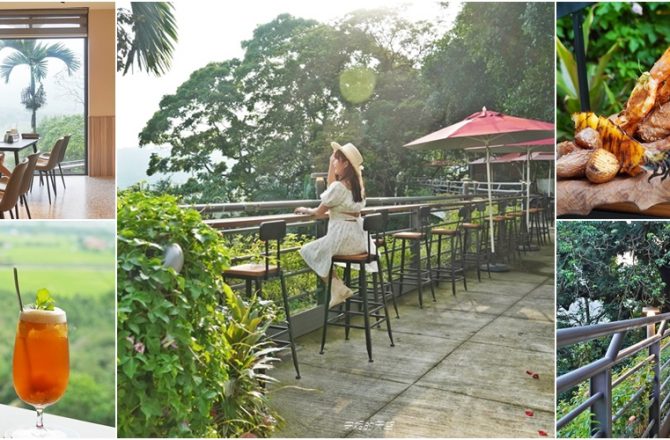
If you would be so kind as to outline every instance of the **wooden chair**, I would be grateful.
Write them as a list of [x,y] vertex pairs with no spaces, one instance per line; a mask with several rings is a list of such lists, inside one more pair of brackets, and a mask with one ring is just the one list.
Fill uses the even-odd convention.
[[43,156],[39,159],[35,168],[40,174],[40,182],[42,182],[42,176],[46,176],[46,182],[48,194],[49,202],[51,205],[50,184],[50,180],[55,198],[57,196],[55,178],[55,169],[58,164],[58,160],[64,142],[64,138],[60,138],[56,142],[48,157]]
[[[63,144],[61,147],[58,159],[57,160],[57,164],[62,180],[64,188],[66,187],[64,177],[61,166],[61,164],[64,160],[66,151],[68,146],[71,135],[67,135],[62,138],[63,140]],[[48,152],[41,154],[41,158],[47,161],[50,157],[51,153]],[[55,188],[54,191],[55,193]]]
[[[39,150],[38,152],[28,155],[27,159],[28,161],[28,165],[24,173],[21,183],[20,191],[19,196],[19,202],[21,202],[25,208],[29,219],[32,219],[27,200],[26,196],[30,189],[32,183],[33,175],[36,166],[40,155]],[[18,212],[17,213],[17,219],[18,217]]]
[[[0,219],[4,219],[4,212],[7,211],[10,213],[10,217],[15,218],[12,212],[15,208],[19,199],[22,180],[29,162],[26,160],[18,164],[14,169],[6,184],[5,189],[1,194],[0,203]],[[18,210],[16,210],[16,218],[18,218]]]

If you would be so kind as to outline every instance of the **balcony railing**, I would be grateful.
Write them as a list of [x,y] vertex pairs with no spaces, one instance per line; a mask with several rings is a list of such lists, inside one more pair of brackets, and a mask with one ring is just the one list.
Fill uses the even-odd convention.
[[[450,194],[473,195],[484,195],[488,194],[488,188],[489,184],[487,182],[471,181],[452,181],[440,178],[419,178],[414,180],[415,184],[430,188],[434,194]],[[503,195],[518,194],[524,192],[526,188],[524,182],[490,182],[492,195]]]
[[[187,206],[201,212],[207,224],[221,231],[223,238],[254,234],[262,222],[274,220],[286,220],[288,232],[297,232],[316,238],[323,236],[327,230],[327,216],[319,217],[292,214],[293,209],[299,206],[317,207],[319,200],[300,200],[296,201],[282,201],[193,205]],[[389,225],[387,234],[414,229],[419,225],[418,208],[425,205],[430,205],[438,225],[455,226],[458,221],[458,209],[464,206],[474,204],[483,205],[482,199],[474,201],[460,195],[442,195],[437,196],[368,198],[363,214],[378,212],[384,210],[389,213]],[[282,261],[285,272],[286,282],[289,287],[295,277],[313,274],[312,288],[288,295],[293,310],[294,334],[302,335],[321,327],[323,314],[323,288],[321,280],[305,265],[299,268],[287,268]],[[510,204],[509,210],[520,210],[525,204],[525,198],[519,194],[494,197],[494,205],[504,200]],[[418,264],[420,258],[424,260],[417,243],[412,250],[412,265]],[[249,260],[259,255],[241,254],[233,257],[234,264]],[[299,246],[282,247],[282,257],[295,253],[299,250]],[[386,252],[392,254],[395,244],[390,239]],[[481,211],[482,222],[488,211]],[[257,215],[266,212],[274,212],[272,214]],[[249,216],[243,215],[248,213],[256,214]],[[382,253],[382,261],[386,261],[385,257]],[[242,287],[241,283],[232,287]],[[412,291],[405,289],[404,294]]]
[[[584,412],[589,411],[591,415],[591,436],[596,437],[612,437],[613,424],[624,415],[629,408],[645,394],[646,384],[642,386],[625,402],[617,402],[619,407],[613,408],[612,391],[645,367],[651,367],[652,373],[651,392],[649,402],[643,402],[648,410],[648,423],[644,428],[643,437],[652,437],[667,438],[670,430],[670,377],[662,381],[662,377],[670,370],[670,360],[662,364],[662,352],[670,346],[670,329],[667,329],[667,321],[670,317],[670,312],[660,315],[582,327],[559,329],[557,333],[557,348],[563,347],[603,337],[612,336],[605,356],[557,378],[557,394],[563,393],[586,381],[590,382],[589,397],[557,421],[557,433]],[[618,372],[618,377],[613,381],[613,368],[644,350],[649,354],[634,366],[629,366]],[[627,333],[638,329],[646,329],[646,337],[628,347],[623,348],[624,339]]]

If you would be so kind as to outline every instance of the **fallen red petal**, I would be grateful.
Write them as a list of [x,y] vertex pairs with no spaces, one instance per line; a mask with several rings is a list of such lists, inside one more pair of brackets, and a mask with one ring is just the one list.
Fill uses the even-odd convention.
[[542,430],[538,430],[538,434],[541,436],[545,436],[544,437],[548,436],[548,433],[546,431]]
[[529,409],[525,410],[525,414],[530,417],[534,416],[534,412],[531,410],[527,410]]
[[537,373],[535,373],[532,375],[533,379],[539,379],[539,374]]
[[526,370],[526,374],[531,375],[535,374],[531,371],[529,370],[528,370]]

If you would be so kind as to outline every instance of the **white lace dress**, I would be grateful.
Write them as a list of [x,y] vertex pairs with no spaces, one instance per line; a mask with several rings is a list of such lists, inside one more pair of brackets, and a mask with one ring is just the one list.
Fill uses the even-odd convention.
[[[329,221],[326,235],[312,242],[305,244],[300,250],[300,254],[308,265],[321,277],[327,277],[329,273],[332,255],[353,255],[367,252],[367,233],[363,228],[363,217],[353,217],[343,213],[351,213],[360,212],[365,205],[365,201],[354,203],[351,191],[339,181],[334,181],[320,196],[322,203],[329,207]],[[377,272],[377,263],[366,264],[366,271]],[[375,252],[374,243],[371,243],[371,253]],[[352,265],[352,269],[358,269],[358,265]]]

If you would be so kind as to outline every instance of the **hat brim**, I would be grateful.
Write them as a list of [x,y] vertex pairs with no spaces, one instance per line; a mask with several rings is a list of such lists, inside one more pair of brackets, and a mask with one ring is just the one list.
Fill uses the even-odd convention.
[[342,147],[341,145],[336,142],[331,142],[331,146],[333,150],[333,151],[337,151],[341,149]]

